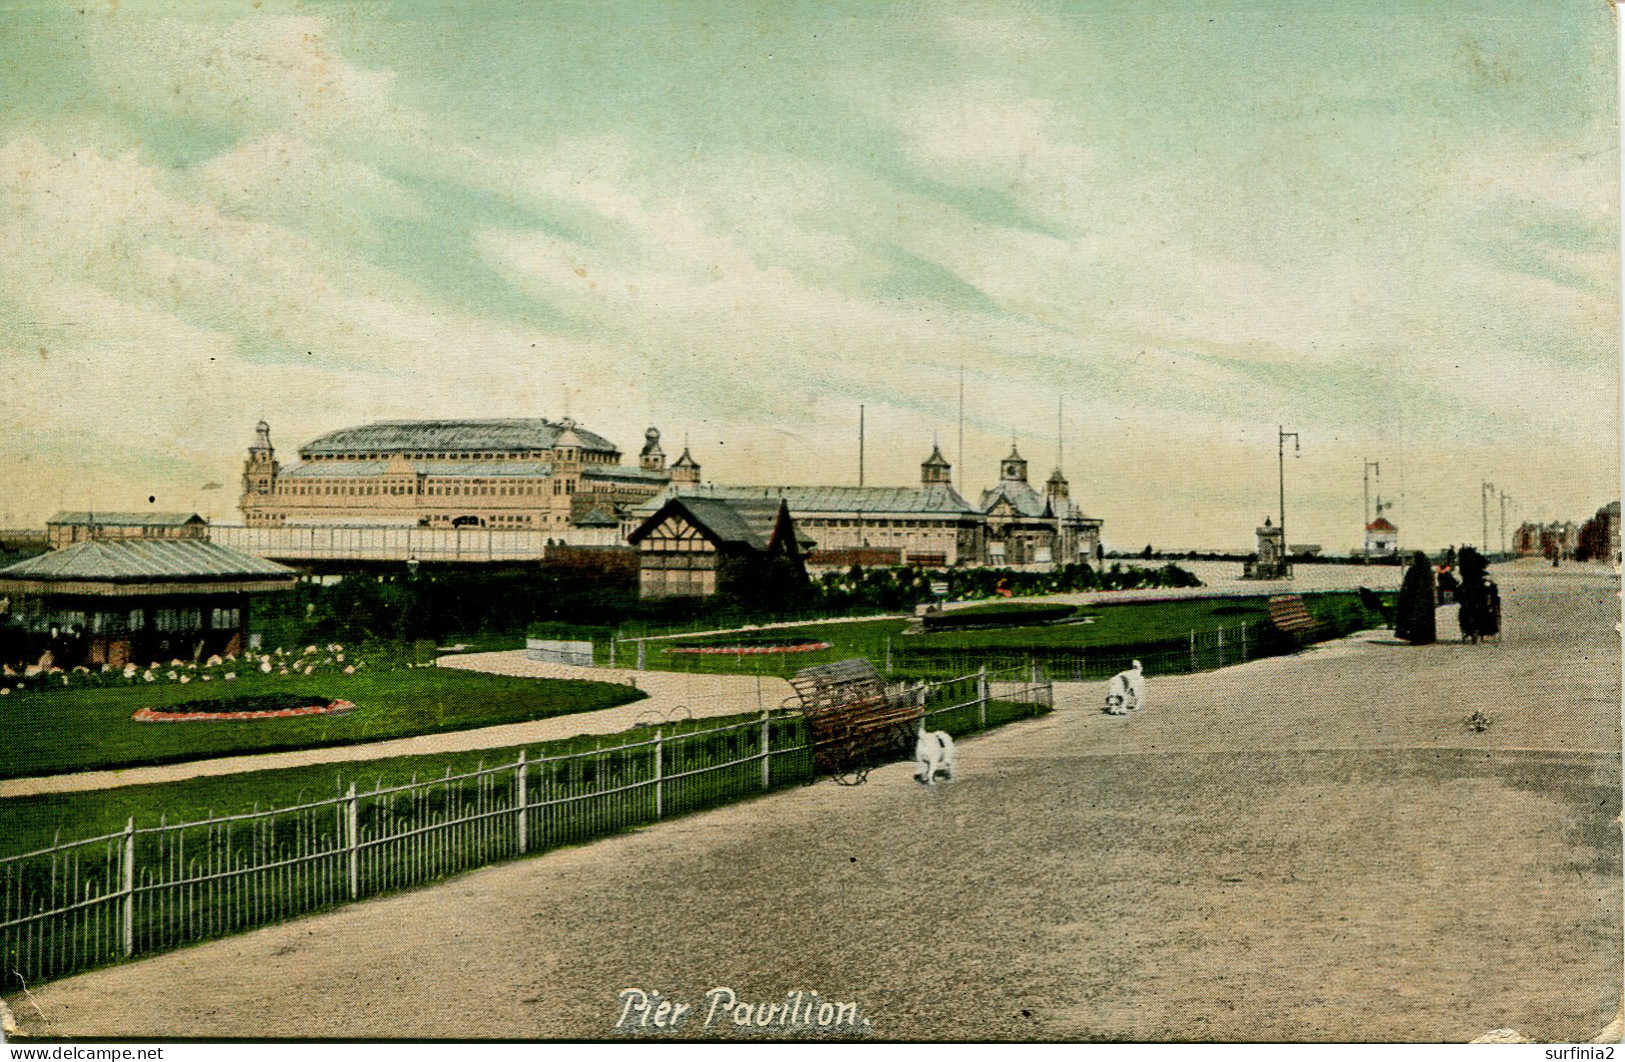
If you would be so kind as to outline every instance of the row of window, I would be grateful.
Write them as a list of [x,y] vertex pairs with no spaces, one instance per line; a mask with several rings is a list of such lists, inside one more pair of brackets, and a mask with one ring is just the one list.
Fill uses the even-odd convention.
[[612,463],[619,460],[620,454],[595,451],[577,451],[571,448],[555,451],[433,452],[406,452],[402,453],[384,452],[337,454],[300,454],[301,460],[311,462],[353,461],[358,460],[383,461],[398,457],[410,460],[477,460],[492,461],[515,460],[544,460],[548,459],[573,460],[578,456],[584,463]]
[[920,528],[939,528],[953,525],[957,518],[936,520],[847,519],[797,518],[797,522],[806,527],[897,527]]
[[662,553],[678,551],[687,552],[715,552],[714,548],[709,541],[699,537],[691,537],[681,538],[652,535],[642,541],[643,551],[650,553]]
[[[139,609],[115,612],[68,610],[54,610],[41,617],[43,627],[67,631],[88,631],[93,634],[130,633],[146,630],[146,613]],[[202,630],[203,610],[195,608],[164,608],[152,610],[152,628],[156,631],[165,632]],[[240,626],[242,617],[241,608],[213,608],[209,612],[211,630],[235,630]]]
[[[356,485],[300,484],[282,487],[282,493],[297,496],[347,496],[414,495],[419,492],[407,485],[390,485],[386,486]],[[533,496],[544,493],[539,483],[498,486],[473,483],[470,484],[430,485],[422,493],[431,496]],[[553,480],[553,495],[575,494],[575,480]]]
[[[482,525],[517,526],[528,525],[534,523],[532,515],[527,514],[489,514],[480,518]],[[464,515],[440,514],[433,514],[426,518],[433,524],[442,524],[449,525],[460,519],[465,519]]]
[[643,552],[640,563],[649,570],[670,570],[713,569],[717,562],[713,553],[687,553]]
[[715,592],[716,576],[713,570],[683,570],[643,569],[641,573],[641,589],[644,597],[688,596],[706,596]]
[[[562,515],[534,518],[528,514],[488,514],[478,518],[481,522],[480,526],[490,525],[509,526],[524,526],[537,522],[568,523],[567,519]],[[423,518],[437,524],[450,526],[454,521],[464,518],[465,514],[458,513],[431,514]],[[256,512],[254,518],[275,521],[287,521],[289,513]]]

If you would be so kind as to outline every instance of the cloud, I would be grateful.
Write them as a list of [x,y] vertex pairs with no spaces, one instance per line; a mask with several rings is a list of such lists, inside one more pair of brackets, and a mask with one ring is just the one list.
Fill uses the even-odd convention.
[[250,218],[296,221],[299,227],[320,232],[370,235],[377,219],[423,219],[427,210],[417,195],[379,171],[327,148],[284,132],[270,130],[239,142],[228,151],[202,163],[191,173],[208,199],[224,213]]
[[391,98],[394,75],[388,70],[364,69],[344,59],[327,39],[325,19],[312,16],[245,17],[221,26],[170,19],[130,17],[94,22],[83,31],[91,58],[85,66],[100,87],[136,110],[167,113],[190,120],[206,120],[244,129],[287,128],[314,134],[353,133],[396,125],[397,113]]
[[913,158],[935,177],[951,185],[992,189],[1014,197],[1026,207],[1049,218],[1079,222],[1094,170],[1093,151],[1067,129],[1053,100],[1017,96],[995,83],[980,83],[932,93],[903,108],[895,117],[899,133]]

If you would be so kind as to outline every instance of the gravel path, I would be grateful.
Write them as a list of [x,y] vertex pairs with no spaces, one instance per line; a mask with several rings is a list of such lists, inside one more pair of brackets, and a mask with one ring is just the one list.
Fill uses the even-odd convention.
[[[613,1038],[623,988],[655,989],[698,1008],[677,1037],[745,1039],[730,1023],[704,1026],[706,992],[727,985],[743,1000],[780,1004],[794,990],[861,1004],[874,1036],[901,1039],[1465,1041],[1505,1026],[1537,1040],[1583,1041],[1614,1018],[1620,999],[1621,936],[1618,582],[1605,570],[1499,567],[1508,631],[1501,645],[1410,647],[1371,637],[1208,674],[1154,679],[1147,712],[1119,719],[1098,713],[1099,683],[1063,688],[1056,713],[961,743],[961,781],[924,790],[895,764],[854,789],[820,783],[172,954],[47,985],[11,1003],[25,1031],[82,1037]],[[1476,707],[1492,720],[1481,734],[1464,725]]]
[[441,657],[439,666],[538,678],[559,678],[635,684],[648,694],[648,698],[616,707],[534,721],[361,744],[190,761],[184,763],[0,781],[0,798],[99,789],[255,771],[413,755],[500,748],[585,734],[610,734],[626,730],[653,711],[664,715],[685,708],[696,718],[776,708],[793,692],[781,678],[635,671],[541,663],[526,659],[522,650]]

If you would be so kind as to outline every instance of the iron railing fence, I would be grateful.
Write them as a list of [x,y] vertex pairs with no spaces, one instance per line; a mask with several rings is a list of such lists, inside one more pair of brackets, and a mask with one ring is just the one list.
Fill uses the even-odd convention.
[[[779,710],[737,722],[699,722],[633,729],[605,747],[553,756],[522,750],[512,762],[367,790],[352,783],[344,793],[291,806],[187,821],[138,825],[133,817],[120,832],[54,843],[43,849],[0,858],[0,990],[9,991],[113,962],[227,935],[359,899],[426,884],[460,872],[815,780],[803,716]],[[1048,679],[1031,667],[911,685],[934,727],[963,734],[1050,710],[1054,701]]]
[[[882,673],[893,678],[934,679],[966,674],[983,667],[995,670],[1039,664],[1057,681],[1088,681],[1108,678],[1140,659],[1149,674],[1180,674],[1217,669],[1265,656],[1282,655],[1298,651],[1310,642],[1343,637],[1379,621],[1357,600],[1320,595],[1311,604],[1320,628],[1310,634],[1286,634],[1265,620],[1188,631],[1184,635],[1123,645],[1046,647],[1041,645],[1016,647],[966,645],[936,648],[915,647],[908,635],[880,639],[866,654]],[[669,653],[680,641],[619,639],[596,650],[596,663],[640,670],[743,673],[788,678],[802,668],[839,658],[840,648],[805,651],[752,651],[701,653]],[[718,634],[715,642],[790,641],[800,636],[794,628]]]
[[1206,630],[1192,630],[1185,637],[1099,647],[947,648],[912,648],[902,638],[891,641],[885,663],[888,674],[924,676],[965,673],[981,667],[1000,669],[1037,666],[1054,681],[1098,681],[1130,668],[1138,659],[1148,675],[1186,674],[1219,669],[1263,657],[1291,654],[1314,642],[1340,638],[1371,625],[1372,617],[1357,602],[1335,604],[1316,615],[1320,627],[1309,633],[1283,633],[1267,622],[1242,623]]

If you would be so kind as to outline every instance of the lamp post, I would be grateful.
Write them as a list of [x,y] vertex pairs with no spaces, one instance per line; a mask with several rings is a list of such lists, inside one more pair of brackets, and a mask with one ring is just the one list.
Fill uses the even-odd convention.
[[1507,554],[1507,534],[1506,530],[1508,505],[1511,500],[1510,495],[1503,491],[1499,494],[1500,510],[1500,551],[1503,557]]
[[[1363,473],[1365,502],[1364,513],[1364,527],[1368,528],[1371,523],[1370,490],[1370,474],[1375,469],[1380,479],[1380,463],[1365,458]],[[1362,539],[1362,554],[1369,560],[1369,548],[1367,540]]]
[[1481,485],[1482,533],[1483,552],[1488,555],[1488,510],[1487,506],[1488,500],[1496,491],[1494,484],[1484,481]]
[[1278,426],[1278,474],[1280,507],[1279,511],[1281,535],[1282,561],[1283,572],[1290,576],[1289,548],[1286,530],[1284,495],[1284,443],[1287,438],[1293,438],[1295,458],[1301,450],[1298,432],[1288,433],[1284,431],[1284,426]]

